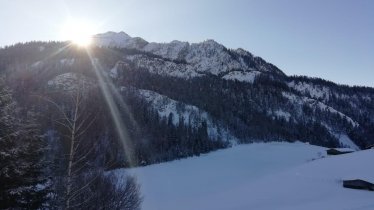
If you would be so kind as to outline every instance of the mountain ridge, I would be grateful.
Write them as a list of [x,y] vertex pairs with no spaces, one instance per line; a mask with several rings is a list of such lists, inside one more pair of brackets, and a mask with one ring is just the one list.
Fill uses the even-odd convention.
[[[129,134],[136,155],[132,161],[136,165],[151,164],[204,153],[236,144],[267,141],[300,141],[327,147],[350,147],[354,149],[362,149],[374,143],[374,89],[367,87],[351,87],[337,84],[321,79],[286,75],[274,65],[242,49],[230,49],[212,40],[192,44],[175,40],[169,43],[150,43],[139,37],[133,38],[125,33],[109,32],[97,35],[92,45],[87,50],[76,47],[68,42],[33,42],[11,46],[0,50],[0,69],[20,102],[25,106],[33,106],[43,110],[39,105],[28,102],[29,95],[44,95],[57,94],[58,103],[68,106],[58,95],[76,89],[74,85],[80,79],[92,89],[99,88],[98,75],[104,76],[109,92],[117,100],[120,117],[130,129]],[[103,128],[96,131],[98,136],[110,136],[99,140],[109,139],[115,152],[107,155],[118,161],[120,166],[129,166],[120,159],[125,157],[118,149],[118,139],[111,123],[106,119],[98,123]],[[103,97],[101,91],[90,94],[95,97]],[[94,101],[100,106],[104,106],[105,100]],[[56,128],[47,123],[46,129],[52,130]],[[134,122],[128,119],[128,111],[133,116]]]
[[[157,55],[165,59],[167,59],[187,62],[188,64],[197,65],[200,70],[217,75],[222,72],[215,71],[212,69],[224,69],[223,72],[227,72],[234,69],[243,69],[247,71],[253,70],[254,65],[258,65],[257,70],[264,71],[273,71],[284,75],[284,73],[275,66],[266,62],[262,58],[255,56],[249,52],[240,48],[233,50],[227,48],[212,39],[208,39],[202,42],[196,43],[183,42],[175,40],[168,43],[164,43],[148,42],[141,38],[137,37],[132,37],[124,32],[114,33],[116,32],[109,32],[93,36],[93,44],[100,47],[113,47],[133,49]],[[138,44],[139,40],[141,40],[142,44]]]

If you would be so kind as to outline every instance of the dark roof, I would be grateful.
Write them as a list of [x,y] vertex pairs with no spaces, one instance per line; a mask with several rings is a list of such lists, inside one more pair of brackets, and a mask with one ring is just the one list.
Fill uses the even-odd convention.
[[350,153],[354,151],[344,150],[340,150],[335,148],[331,148],[325,151],[328,153],[326,154],[331,155],[336,155]]
[[344,180],[343,183],[343,187],[347,188],[356,189],[364,189],[374,191],[374,184],[360,179],[357,179],[353,180]]

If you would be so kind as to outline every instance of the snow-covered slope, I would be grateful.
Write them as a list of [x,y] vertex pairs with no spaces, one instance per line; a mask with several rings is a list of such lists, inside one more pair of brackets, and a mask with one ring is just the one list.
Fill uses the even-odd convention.
[[[219,139],[224,141],[228,141],[232,145],[238,144],[239,140],[228,131],[226,127],[219,120],[215,119],[209,114],[203,110],[199,109],[198,107],[179,102],[153,91],[140,89],[135,91],[139,97],[147,101],[153,109],[157,111],[160,117],[168,118],[171,113],[173,117],[173,124],[177,125],[183,120],[184,125],[190,124],[196,127],[200,126],[204,120],[207,124],[207,128],[208,136],[212,139]],[[123,91],[129,90],[123,86],[121,89]]]
[[300,105],[300,110],[304,104],[305,105],[313,109],[318,109],[321,111],[325,111],[339,116],[343,119],[350,123],[351,125],[355,127],[359,126],[359,123],[355,121],[351,118],[343,113],[317,100],[307,97],[303,96],[299,96],[291,93],[285,92],[283,92],[282,95],[289,100],[292,104],[296,104]]
[[[255,194],[256,200],[246,206],[249,209],[277,209],[282,210],[301,209],[305,209],[358,210],[369,210],[374,209],[374,205],[373,192],[348,189],[342,187],[342,180],[357,179],[361,179],[374,182],[374,167],[368,166],[367,161],[374,158],[374,150],[367,150],[339,156],[330,157],[313,161],[275,175],[269,176],[247,186],[237,190],[236,193],[247,193],[251,192]],[[265,188],[262,186],[271,186],[271,190]],[[236,197],[232,202],[239,201]],[[249,189],[256,189],[256,191],[248,190]]]
[[189,64],[177,63],[157,58],[152,58],[142,55],[131,55],[126,57],[126,60],[131,63],[137,68],[147,69],[150,73],[156,74],[164,76],[168,76],[182,78],[186,78],[186,79],[194,77],[202,76],[193,66]]
[[184,52],[185,54],[188,50],[189,46],[190,46],[188,42],[185,42],[177,41],[176,40],[169,43],[153,43],[155,42],[150,43],[143,48],[144,51],[159,55],[162,57],[167,58],[174,60],[180,59],[184,57]]
[[340,143],[342,147],[345,147],[350,148],[357,151],[360,150],[358,146],[354,143],[348,135],[343,133],[339,133],[341,134],[336,134],[336,136],[339,140]]
[[[369,167],[367,161],[374,158],[374,150],[362,151],[338,156],[321,158],[326,155],[325,148],[299,143],[268,143],[260,144],[242,145],[208,154],[203,156],[143,167],[127,170],[127,173],[136,175],[141,185],[141,189],[144,196],[143,209],[148,210],[186,209],[243,210],[251,209],[264,210],[282,209],[287,210],[313,210],[318,209],[341,210],[370,210],[374,209],[373,192],[347,189],[342,187],[342,179],[363,179],[374,182],[374,167]],[[120,177],[125,173],[124,168],[111,172]]]
[[330,89],[326,87],[317,85],[316,86],[312,84],[304,82],[301,82],[297,83],[294,81],[292,81],[288,83],[288,85],[289,87],[294,89],[298,91],[303,94],[308,95],[313,98],[316,99],[329,100],[331,93]]
[[257,75],[261,74],[260,72],[256,71],[243,72],[241,71],[232,71],[222,77],[223,79],[230,80],[236,80],[242,82],[244,82],[253,83]]

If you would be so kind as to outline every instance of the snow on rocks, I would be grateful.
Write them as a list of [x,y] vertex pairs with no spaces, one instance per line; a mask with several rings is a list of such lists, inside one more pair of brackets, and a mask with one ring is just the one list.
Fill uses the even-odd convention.
[[119,63],[118,61],[112,69],[110,69],[109,74],[110,77],[114,79],[117,78],[118,78],[118,67]]
[[146,56],[142,55],[133,55],[125,57],[127,60],[132,62],[137,68],[145,68],[151,73],[165,76],[169,76],[181,78],[186,78],[186,79],[195,77],[202,76],[202,74],[196,72],[192,66],[188,64],[178,64],[174,62],[161,59],[157,58],[150,58]]
[[351,125],[355,127],[359,126],[359,123],[355,121],[351,118],[343,113],[342,113],[335,109],[317,100],[302,96],[298,96],[294,94],[286,92],[282,92],[283,97],[287,98],[291,103],[295,104],[299,104],[300,106],[305,105],[307,105],[312,108],[317,108],[321,110],[322,111],[326,111],[332,113],[337,114],[344,119],[348,121]]
[[70,72],[62,74],[56,76],[52,79],[47,82],[47,84],[50,88],[63,90],[65,91],[69,91],[76,90],[78,87],[79,81],[84,87],[88,87],[94,84],[93,83],[93,82],[86,77],[80,74]]
[[69,58],[65,58],[60,60],[60,64],[65,65],[71,66],[72,65],[75,63],[75,59],[74,58],[68,59]]
[[223,79],[230,80],[236,80],[242,82],[244,82],[253,83],[256,77],[257,76],[261,74],[260,72],[256,71],[242,72],[244,71],[232,71],[222,77]]
[[[114,47],[132,49],[136,49],[140,53],[136,56],[132,57],[133,62],[139,59],[136,63],[147,62],[143,66],[156,61],[164,61],[160,67],[156,66],[150,70],[156,73],[161,73],[173,76],[188,78],[198,76],[202,74],[208,74],[219,75],[227,73],[234,70],[239,70],[252,73],[244,73],[244,77],[243,82],[252,82],[255,73],[251,72],[254,70],[261,72],[266,72],[275,71],[273,67],[260,58],[256,57],[242,49],[230,50],[213,40],[209,40],[199,43],[192,43],[177,41],[173,41],[169,43],[149,43],[142,39],[137,37],[134,38],[123,32],[118,33],[112,32],[96,35],[93,39],[95,44],[100,47]],[[151,53],[161,58],[156,59],[151,56],[140,56],[141,52]],[[235,75],[227,75],[228,79],[240,79],[238,73],[231,73]],[[163,69],[159,71],[154,68]],[[166,68],[163,64],[167,64]],[[254,69],[255,65],[258,69]]]
[[135,49],[139,49],[145,46],[148,42],[147,42],[141,38],[137,37],[132,37],[127,34],[124,32],[118,32],[120,33],[112,32],[106,32],[108,33],[98,34],[94,36],[93,37],[93,42],[96,46],[103,47],[113,47],[124,48]]
[[129,35],[124,32],[117,33],[115,32],[109,32],[102,34],[98,34],[94,36],[92,41],[93,41],[94,44],[100,47],[122,47],[126,46],[127,41],[132,38]]
[[282,118],[286,120],[287,121],[289,121],[291,117],[291,114],[288,112],[281,110],[276,110],[274,113],[274,115],[280,118]]
[[144,51],[149,52],[153,54],[158,55],[164,58],[168,58],[174,60],[180,59],[184,57],[183,53],[184,53],[188,50],[189,46],[190,46],[188,42],[184,42],[176,41],[176,40],[169,43],[155,43],[153,42],[146,45],[143,49]]
[[329,100],[331,93],[330,89],[326,87],[322,86],[309,84],[304,82],[300,82],[296,83],[293,81],[288,83],[288,86],[298,91],[303,94],[309,94],[312,98],[317,99]]

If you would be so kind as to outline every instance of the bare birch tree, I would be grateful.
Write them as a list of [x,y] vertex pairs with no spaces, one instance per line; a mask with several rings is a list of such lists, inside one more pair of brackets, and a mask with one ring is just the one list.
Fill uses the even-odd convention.
[[[65,93],[65,105],[59,104],[51,99],[46,99],[49,103],[53,105],[57,111],[59,117],[53,120],[60,128],[61,135],[66,141],[68,146],[67,150],[66,159],[67,163],[66,176],[64,183],[64,198],[60,204],[66,209],[79,209],[92,207],[99,209],[140,209],[141,200],[139,187],[135,179],[127,176],[125,184],[116,186],[117,180],[112,177],[106,177],[102,168],[99,168],[93,164],[89,164],[97,149],[97,142],[93,142],[89,134],[91,127],[97,120],[97,116],[91,108],[93,102],[88,100],[88,90],[81,78],[78,78],[77,85],[73,88]],[[97,204],[97,199],[106,197],[108,201]]]

